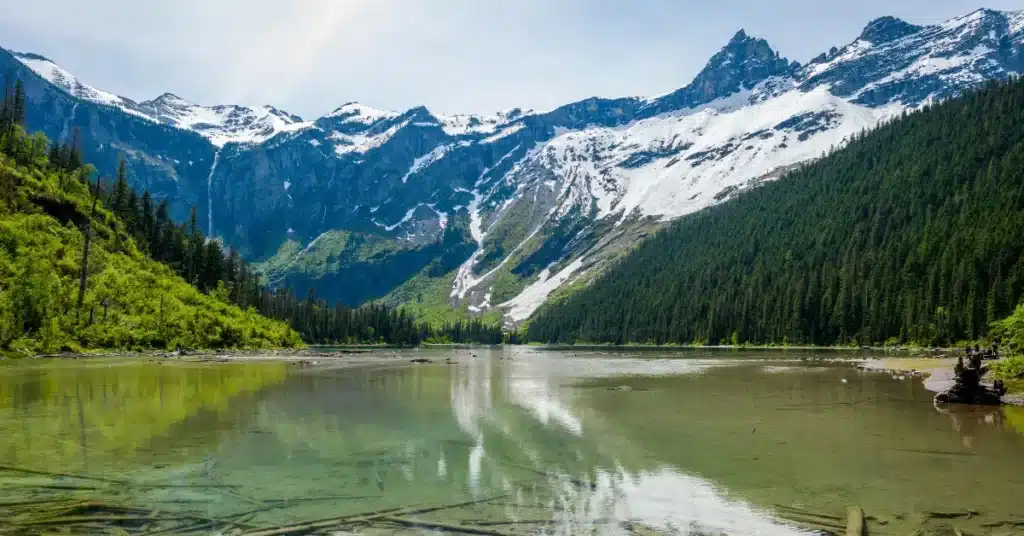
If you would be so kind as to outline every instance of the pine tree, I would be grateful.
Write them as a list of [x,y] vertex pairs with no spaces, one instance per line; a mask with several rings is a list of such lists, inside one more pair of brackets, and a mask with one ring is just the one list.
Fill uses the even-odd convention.
[[129,187],[127,181],[126,163],[122,156],[119,163],[116,179],[111,192],[110,197],[107,203],[112,212],[122,218],[126,216],[128,212],[128,197]]
[[12,106],[11,119],[15,125],[25,126],[26,116],[26,96],[22,82],[19,78],[15,84]]

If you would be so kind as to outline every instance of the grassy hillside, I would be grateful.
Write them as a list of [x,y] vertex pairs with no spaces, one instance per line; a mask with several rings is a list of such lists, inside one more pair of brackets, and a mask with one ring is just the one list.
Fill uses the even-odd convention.
[[447,324],[454,324],[476,318],[489,326],[501,327],[501,311],[490,310],[481,314],[470,311],[466,303],[454,308],[449,301],[455,271],[438,277],[431,277],[426,269],[392,291],[380,301],[384,304],[398,308],[409,313],[419,322],[424,322],[436,330]]
[[[297,334],[284,324],[229,304],[227,288],[204,294],[176,275],[171,269],[140,252],[123,222],[99,203],[93,215],[92,192],[85,182],[94,172],[88,165],[69,172],[54,165],[48,159],[49,142],[42,135],[28,136],[16,125],[5,125],[0,134],[0,244],[0,351],[15,354],[110,348],[118,349],[244,347],[291,347],[302,343]],[[83,256],[84,229],[91,225],[92,241],[88,261],[87,284],[82,307],[78,306],[79,279]]]
[[456,268],[473,252],[472,239],[468,234],[465,219],[452,218],[450,225],[437,241],[425,243],[416,243],[400,238],[342,230],[334,230],[323,233],[304,247],[295,240],[285,241],[274,256],[255,266],[271,284],[293,289],[298,296],[305,296],[312,288],[319,296],[330,296],[332,301],[353,307],[381,298],[422,271],[438,276]]
[[548,342],[735,343],[848,344],[900,343],[949,344],[985,336],[991,324],[1009,315],[1024,294],[1024,96],[1024,80],[987,86],[982,90],[906,116],[855,138],[844,149],[716,207],[682,218],[646,242],[588,288],[541,309],[530,322],[529,339]]

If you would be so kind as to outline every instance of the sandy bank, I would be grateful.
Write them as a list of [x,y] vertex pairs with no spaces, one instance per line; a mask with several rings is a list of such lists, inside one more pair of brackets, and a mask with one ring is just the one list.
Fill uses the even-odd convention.
[[954,382],[953,368],[956,362],[955,358],[885,358],[864,360],[859,363],[864,369],[918,375],[922,376],[924,385],[928,390],[938,393],[946,390],[953,386]]
[[[953,370],[958,359],[952,358],[886,358],[864,360],[859,363],[863,369],[920,375],[923,379],[924,386],[930,391],[938,393],[946,390],[953,386],[955,380]],[[1017,405],[1024,405],[1024,393],[1012,392],[1003,397],[1003,403]]]

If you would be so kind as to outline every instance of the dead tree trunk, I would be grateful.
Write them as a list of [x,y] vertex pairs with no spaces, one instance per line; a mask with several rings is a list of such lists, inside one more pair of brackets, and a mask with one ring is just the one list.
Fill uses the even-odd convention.
[[83,230],[84,238],[83,252],[81,265],[80,282],[77,303],[77,311],[76,315],[80,314],[82,308],[84,303],[87,281],[88,269],[88,261],[92,231],[92,224],[96,214],[99,194],[100,180],[97,176],[95,188],[93,192],[93,202],[89,218],[85,225]]

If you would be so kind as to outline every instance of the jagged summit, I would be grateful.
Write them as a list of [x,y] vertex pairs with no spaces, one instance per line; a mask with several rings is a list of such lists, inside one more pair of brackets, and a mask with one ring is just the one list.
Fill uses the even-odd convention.
[[733,44],[743,42],[748,40],[749,38],[745,30],[741,28],[732,38],[729,42],[729,44]]
[[874,20],[868,24],[858,38],[876,45],[894,41],[901,38],[921,31],[923,27],[914,25],[895,17],[889,16],[885,16]]
[[690,84],[656,101],[653,112],[660,113],[697,106],[734,94],[744,89],[750,89],[771,77],[790,75],[798,69],[799,65],[780,56],[765,39],[750,36],[741,28],[720,51],[711,57],[705,66]]

